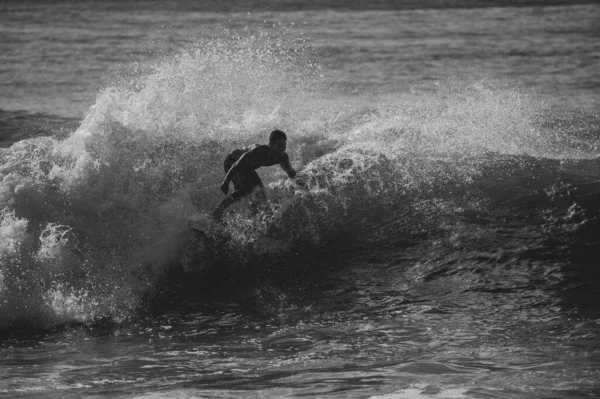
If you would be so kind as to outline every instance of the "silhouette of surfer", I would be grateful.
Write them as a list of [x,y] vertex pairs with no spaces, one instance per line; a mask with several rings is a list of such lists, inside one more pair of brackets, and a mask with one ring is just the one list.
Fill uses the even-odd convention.
[[[213,213],[213,219],[218,222],[222,221],[223,215],[227,208],[244,197],[250,194],[258,187],[257,195],[261,200],[266,201],[266,197],[263,184],[256,170],[261,167],[279,164],[290,178],[295,178],[297,173],[290,164],[289,157],[286,152],[287,144],[287,136],[282,130],[275,130],[270,133],[269,145],[255,145],[251,147],[242,149],[236,149],[226,156],[224,163],[224,168],[226,175],[220,187],[222,192],[227,195],[229,188],[229,183],[233,182],[234,191],[225,198]],[[299,179],[295,181],[301,186],[304,186],[304,183]]]

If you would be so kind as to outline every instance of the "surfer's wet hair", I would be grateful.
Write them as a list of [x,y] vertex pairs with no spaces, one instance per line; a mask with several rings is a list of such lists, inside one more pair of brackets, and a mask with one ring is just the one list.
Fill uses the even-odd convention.
[[269,144],[272,144],[277,141],[282,139],[287,140],[287,136],[286,135],[283,131],[279,130],[274,130],[270,133],[269,140]]

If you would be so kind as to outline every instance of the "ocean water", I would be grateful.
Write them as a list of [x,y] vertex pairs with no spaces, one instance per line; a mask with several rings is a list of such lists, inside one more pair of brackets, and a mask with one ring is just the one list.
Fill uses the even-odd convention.
[[[475,7],[469,2],[296,3],[292,2],[64,2],[57,4],[6,1],[0,9],[0,396],[31,398],[125,397],[130,398],[579,398],[600,396],[600,38],[598,5],[531,2]],[[235,205],[224,219],[229,239],[213,234],[205,246],[187,224],[210,213],[221,202],[222,159],[233,148],[265,141],[274,127],[287,131],[290,159],[308,186],[301,190],[275,167],[260,169],[270,204],[255,213],[247,200]]]

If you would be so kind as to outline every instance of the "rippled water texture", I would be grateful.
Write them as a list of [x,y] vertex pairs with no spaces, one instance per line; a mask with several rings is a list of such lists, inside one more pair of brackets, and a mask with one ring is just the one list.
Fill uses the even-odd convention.
[[94,101],[98,89],[105,86],[106,73],[128,63],[152,60],[157,54],[168,52],[224,29],[241,28],[268,32],[279,23],[311,44],[330,82],[355,91],[355,96],[382,90],[392,93],[444,77],[462,75],[480,75],[493,78],[503,78],[551,94],[562,107],[597,110],[599,73],[597,68],[598,44],[597,20],[600,12],[595,4],[564,7],[521,7],[354,11],[308,10],[221,13],[189,2],[156,2],[141,8],[135,3],[68,3],[51,6],[28,3],[5,3],[1,19],[3,27],[0,33],[3,68],[0,72],[4,85],[0,108],[6,110],[25,110],[80,117]]
[[[580,398],[600,395],[599,232],[600,158],[598,5],[461,8],[397,8],[375,1],[365,10],[353,3],[342,11],[321,5],[308,9],[281,2],[262,12],[245,5],[155,1],[146,3],[3,3],[0,7],[0,140],[0,396],[32,398],[110,397],[161,398]],[[256,209],[246,200],[230,208],[223,227],[199,236],[187,224],[207,217],[221,200],[222,160],[231,149],[265,141],[274,127],[288,132],[288,155],[307,186],[299,188],[276,167],[259,169],[270,204]]]

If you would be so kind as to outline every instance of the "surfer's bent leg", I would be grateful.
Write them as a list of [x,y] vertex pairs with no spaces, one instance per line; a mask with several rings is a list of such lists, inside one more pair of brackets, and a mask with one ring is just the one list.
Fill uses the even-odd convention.
[[262,200],[266,200],[266,196],[263,183],[256,171],[255,170],[250,173],[249,173],[247,178],[250,185],[251,186],[250,191],[256,191],[256,196]]
[[253,213],[257,214],[262,207],[267,203],[267,199],[266,195],[262,181],[255,170],[248,177],[251,182],[253,195],[250,205]]
[[[244,176],[239,173],[235,173],[232,177],[232,180],[234,191],[223,200],[213,213],[213,219],[217,221],[221,221],[225,210],[234,203],[243,197]],[[240,157],[244,153],[240,150],[235,150],[226,156],[223,165],[226,174],[233,165]]]
[[250,171],[252,172],[242,175],[237,175],[232,178],[232,180],[234,187],[234,191],[223,200],[213,213],[213,219],[217,221],[221,221],[223,217],[223,214],[227,208],[252,192],[256,186],[263,187],[262,182],[256,171]]
[[226,197],[215,210],[213,213],[213,219],[217,221],[221,221],[224,213],[227,208],[233,204],[238,201],[246,195],[248,195],[244,191],[240,190],[236,190]]

